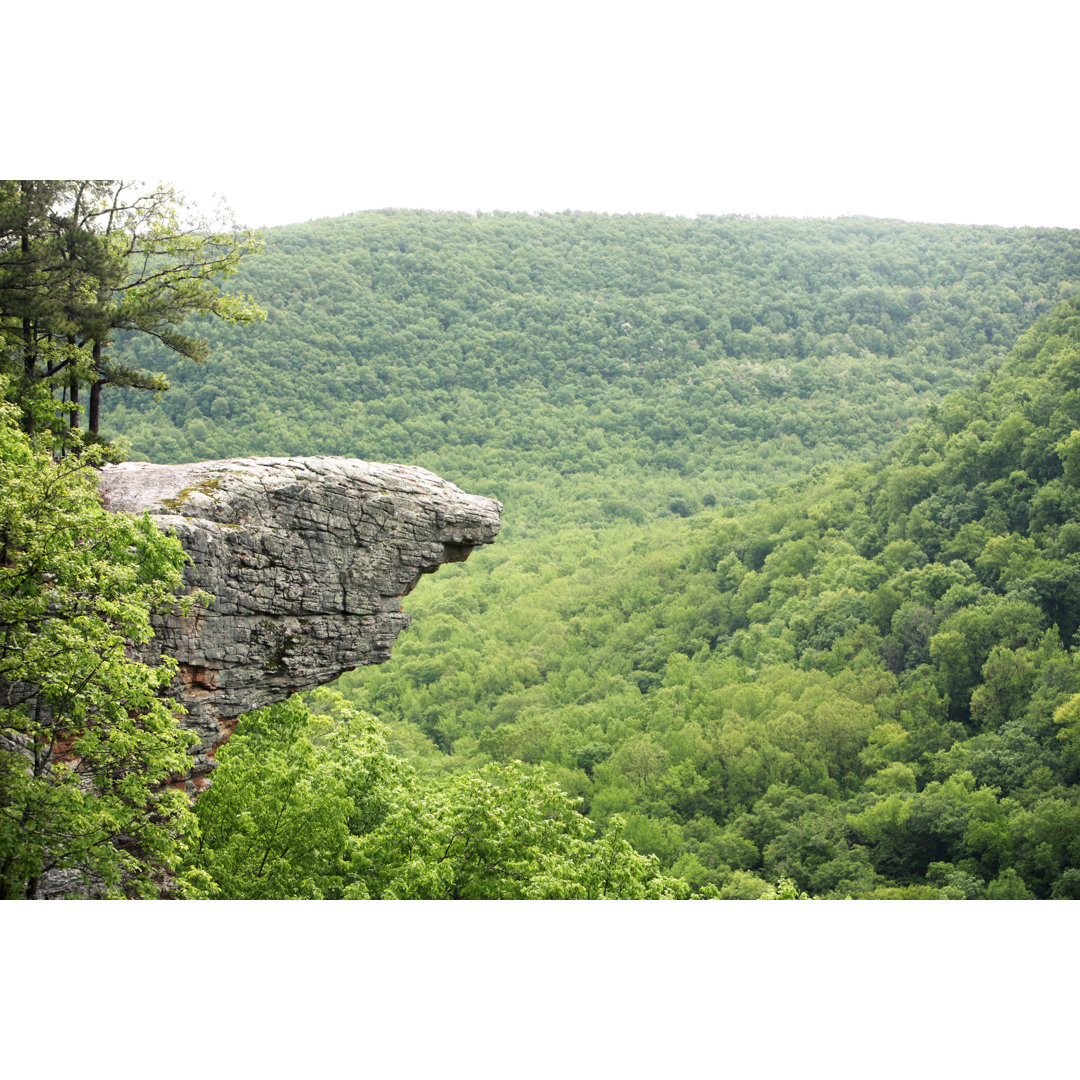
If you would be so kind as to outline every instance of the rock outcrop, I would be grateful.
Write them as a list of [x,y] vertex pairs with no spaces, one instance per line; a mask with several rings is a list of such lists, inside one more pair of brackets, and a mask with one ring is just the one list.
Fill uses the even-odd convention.
[[144,651],[147,660],[165,653],[179,661],[179,671],[171,692],[188,710],[183,722],[201,738],[187,786],[192,793],[205,785],[215,748],[231,733],[240,714],[328,682],[358,666],[386,661],[396,636],[410,622],[399,603],[423,575],[448,562],[464,560],[476,546],[492,542],[499,530],[500,503],[468,494],[424,469],[328,457],[239,459],[170,466],[130,463],[103,468],[100,487],[106,509],[140,513],[147,510],[162,529],[176,534],[192,561],[185,571],[186,588],[208,592],[214,600],[188,614],[156,617],[156,637]]

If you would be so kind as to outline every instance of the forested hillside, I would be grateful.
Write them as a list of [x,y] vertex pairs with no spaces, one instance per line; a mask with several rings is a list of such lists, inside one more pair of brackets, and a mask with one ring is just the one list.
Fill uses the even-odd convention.
[[166,374],[173,388],[156,403],[147,393],[108,391],[102,431],[131,438],[132,456],[165,462],[250,454],[335,454],[424,465],[466,488],[505,501],[508,535],[522,528],[549,534],[554,522],[620,523],[744,502],[771,485],[845,458],[864,459],[884,447],[931,402],[967,383],[1080,278],[1076,234],[1065,231],[925,226],[861,219],[815,221],[589,215],[479,215],[385,211],[271,230],[262,253],[242,265],[233,286],[256,297],[269,314],[264,324],[241,329],[209,328],[212,355],[205,367],[176,359],[145,337],[122,343],[134,363]]
[[882,460],[797,489],[754,513],[705,519],[611,543],[581,533],[563,534],[548,559],[540,542],[520,544],[454,578],[438,579],[415,600],[416,628],[388,666],[343,677],[345,692],[383,716],[418,726],[462,764],[492,759],[541,763],[599,824],[622,814],[628,840],[695,886],[714,885],[726,897],[755,897],[781,876],[819,897],[1080,898],[1080,655],[1075,648],[1080,598],[1080,303],[1073,300],[1028,333],[999,372],[950,397]]
[[[158,405],[129,394],[108,416],[143,456],[165,460],[254,453],[334,453],[417,462],[507,503],[508,529],[494,551],[425,583],[407,602],[416,620],[387,665],[346,675],[338,689],[384,722],[388,746],[442,791],[488,767],[537,769],[581,801],[582,811],[703,895],[754,898],[776,889],[834,897],[1072,897],[1080,892],[1079,663],[1072,650],[1080,609],[1075,440],[1080,373],[1076,303],[1067,304],[1029,333],[998,372],[1009,346],[1080,281],[1080,248],[1071,232],[907,225],[858,219],[837,222],[384,213],[275,230],[242,282],[270,312],[266,324],[239,337],[224,330],[207,367],[168,366],[173,388]],[[161,356],[142,349],[139,362],[161,366]]]
[[[246,239],[228,324],[205,328],[211,350],[170,355],[118,300],[86,316],[67,368],[54,378],[75,292],[34,315],[41,372],[33,386],[57,446],[85,453],[71,393],[98,384],[101,436],[129,439],[133,457],[168,462],[257,454],[334,454],[423,465],[471,491],[505,501],[505,526],[498,545],[425,581],[404,603],[415,619],[386,665],[347,674],[333,690],[245,717],[220,756],[214,784],[160,847],[174,888],[193,896],[450,898],[633,897],[1080,898],[1080,236],[1071,231],[916,225],[863,219],[816,221],[383,211],[271,230],[261,253]],[[23,386],[26,315],[6,331],[11,387]],[[36,838],[9,891],[29,895],[49,841]],[[43,216],[41,250],[70,235]],[[12,463],[31,453],[30,434],[10,435]],[[124,278],[92,272],[122,298]],[[28,434],[39,423],[15,392]]]

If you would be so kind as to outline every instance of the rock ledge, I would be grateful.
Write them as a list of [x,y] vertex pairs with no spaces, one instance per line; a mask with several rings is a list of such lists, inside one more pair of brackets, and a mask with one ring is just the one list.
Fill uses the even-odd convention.
[[143,651],[148,660],[163,653],[176,658],[180,668],[171,692],[188,710],[183,722],[201,738],[187,788],[195,792],[205,785],[215,748],[231,733],[240,714],[331,681],[347,670],[388,660],[393,642],[409,621],[399,603],[421,577],[447,562],[464,560],[476,546],[492,542],[499,531],[501,505],[492,499],[470,495],[422,468],[329,457],[235,459],[169,466],[130,462],[102,469],[100,488],[106,509],[149,514],[163,530],[176,534],[192,561],[185,571],[186,588],[211,593],[215,601],[185,617],[173,615],[155,618],[156,637]]

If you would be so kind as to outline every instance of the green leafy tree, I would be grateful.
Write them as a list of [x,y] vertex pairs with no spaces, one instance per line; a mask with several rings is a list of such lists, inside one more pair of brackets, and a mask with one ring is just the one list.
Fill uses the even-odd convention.
[[78,390],[88,363],[89,349],[75,342],[76,314],[95,293],[97,277],[109,274],[102,245],[89,233],[70,228],[70,219],[62,219],[56,211],[65,204],[78,208],[80,194],[103,193],[103,185],[70,181],[0,180],[0,360],[10,379],[9,392],[21,405],[23,430],[35,431],[44,423],[56,425],[58,419],[50,407],[54,383],[72,395],[68,423],[78,422]]
[[205,894],[228,898],[385,898],[389,899],[650,898],[686,895],[686,883],[660,874],[656,859],[637,854],[621,836],[621,822],[614,822],[599,839],[574,802],[539,772],[516,762],[439,782],[427,780],[387,751],[384,731],[375,719],[346,706],[339,695],[318,691],[306,702],[300,698],[247,715],[219,756],[212,787],[197,800],[201,837],[192,847],[189,871],[209,879]]
[[1014,868],[1009,867],[996,878],[989,883],[986,889],[986,898],[992,900],[1033,900],[1035,896]]
[[[23,404],[44,386],[68,401],[69,427],[79,427],[79,390],[89,389],[87,428],[92,438],[99,434],[101,392],[108,385],[164,391],[169,383],[162,375],[137,369],[110,349],[116,332],[129,331],[150,335],[187,360],[205,361],[209,347],[206,340],[192,335],[185,324],[193,317],[210,316],[229,324],[250,323],[264,314],[248,297],[222,292],[219,282],[235,273],[242,258],[260,248],[255,234],[214,229],[210,222],[191,216],[173,188],[160,185],[150,190],[121,181],[5,181],[0,188],[0,272],[0,325],[18,352],[16,389]],[[34,426],[31,412],[26,426]]]
[[796,883],[791,878],[780,878],[775,886],[770,886],[759,898],[763,900],[800,900],[811,899],[811,895],[804,891],[800,891]]
[[73,892],[153,896],[178,863],[185,836],[194,824],[184,795],[166,786],[171,777],[185,771],[190,736],[180,732],[175,719],[176,705],[161,696],[176,668],[162,657],[157,667],[133,660],[129,649],[152,638],[150,612],[173,604],[185,557],[178,542],[163,535],[149,519],[107,512],[99,504],[93,451],[58,463],[17,429],[13,407],[0,402],[0,897],[15,898]]
[[389,755],[378,724],[371,717],[339,704],[330,723],[316,718],[301,698],[295,699],[246,715],[239,730],[218,753],[212,787],[198,799],[196,809],[201,831],[191,855],[193,866],[211,881],[206,893],[222,899],[317,899],[342,897],[357,875],[356,838],[382,821],[405,781],[406,766]]
[[594,839],[591,823],[578,812],[574,802],[542,775],[517,763],[486,766],[478,773],[457,778],[441,790],[425,792],[397,809],[365,846],[368,862],[378,869],[381,885],[378,894],[389,899],[637,899],[685,897],[690,890],[683,881],[661,875],[656,857],[639,855],[622,837],[623,821],[616,817],[599,839]]

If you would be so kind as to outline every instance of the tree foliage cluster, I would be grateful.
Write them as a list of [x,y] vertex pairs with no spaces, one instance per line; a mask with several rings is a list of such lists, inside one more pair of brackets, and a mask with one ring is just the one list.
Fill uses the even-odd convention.
[[219,285],[258,244],[252,235],[210,231],[189,216],[173,191],[110,181],[0,181],[0,897],[67,894],[148,895],[184,887],[177,873],[186,841],[198,827],[184,795],[168,785],[187,771],[190,736],[176,726],[177,705],[164,696],[176,665],[162,656],[142,663],[134,653],[152,639],[151,613],[174,605],[185,556],[178,542],[162,535],[150,519],[106,512],[100,504],[95,467],[123,451],[100,443],[101,393],[106,386],[162,390],[169,384],[161,374],[137,370],[117,344],[118,335],[139,333],[193,361],[205,360],[208,345],[187,326],[193,316],[212,316],[231,324],[249,323],[262,314],[248,299],[222,292]]
[[384,717],[395,732],[408,723],[428,736],[415,759],[457,761],[460,768],[516,759],[542,766],[601,825],[618,814],[635,849],[658,856],[666,871],[726,896],[755,895],[782,876],[813,895],[840,897],[1066,898],[1080,895],[1080,524],[1080,457],[1080,301],[1066,302],[1023,337],[1006,363],[945,400],[878,462],[798,485],[753,512],[619,531],[562,530],[557,551],[530,540],[507,546],[463,571],[441,575],[413,603],[415,625],[386,667],[345,676],[338,684],[347,696]]
[[180,866],[185,836],[196,826],[185,796],[167,785],[174,775],[186,772],[189,737],[176,726],[176,705],[164,696],[176,665],[163,657],[154,665],[133,660],[128,647],[151,639],[150,612],[174,604],[185,556],[179,542],[162,534],[150,519],[107,512],[101,507],[94,464],[100,462],[100,447],[54,461],[52,438],[31,439],[19,429],[17,408],[0,400],[0,898],[33,898],[45,891],[118,895],[157,895]]
[[[1045,315],[1080,275],[1076,235],[1060,230],[1001,230],[875,222],[377,213],[273,231],[265,253],[237,270],[270,315],[242,338],[221,325],[210,334],[217,358],[202,366],[171,365],[146,324],[123,323],[124,291],[82,254],[63,273],[65,188],[27,244],[18,228],[0,227],[0,293],[9,399],[18,405],[4,437],[3,681],[5,687],[1,853],[8,895],[33,895],[39,875],[74,871],[114,892],[152,894],[166,871],[188,895],[243,897],[525,898],[614,896],[1051,898],[1080,896],[1080,524],[1080,306],[1072,300]],[[409,598],[415,621],[388,664],[344,677],[337,690],[244,717],[193,812],[165,786],[184,748],[151,692],[169,670],[121,665],[125,641],[144,640],[147,611],[165,598],[181,557],[143,522],[105,523],[84,474],[98,451],[55,462],[86,389],[103,378],[90,319],[78,323],[72,295],[109,314],[108,340],[145,385],[175,384],[159,403],[115,387],[106,427],[133,440],[137,455],[164,462],[251,453],[326,453],[415,462],[507,502],[508,527],[496,548],[434,577]],[[3,188],[1,226],[29,191]],[[44,712],[10,695],[43,685]],[[97,217],[78,242],[111,245]]]
[[114,394],[109,429],[130,438],[134,456],[165,462],[253,454],[331,454],[418,464],[507,504],[507,530],[549,531],[553,523],[617,524],[696,512],[713,500],[734,506],[813,467],[878,453],[931,403],[968,382],[1059,298],[1059,283],[1080,280],[1080,254],[1069,231],[926,226],[858,219],[811,221],[592,215],[455,214],[387,210],[269,231],[264,252],[241,267],[236,280],[268,309],[266,324],[239,331],[213,327],[214,357],[204,366],[185,365],[146,339],[125,344],[142,367],[165,375],[174,389],[159,402],[134,394]]
[[[175,190],[160,185],[152,189],[119,181],[0,180],[0,353],[10,399],[20,404],[23,428],[30,433],[44,424],[76,446],[86,437],[79,434],[85,418],[86,434],[95,442],[99,437],[102,391],[109,386],[161,391],[170,385],[162,373],[137,369],[115,344],[121,334],[142,334],[188,360],[205,361],[209,345],[190,331],[188,320],[209,315],[230,324],[249,324],[263,314],[248,297],[222,292],[219,282],[235,273],[241,259],[259,248],[258,238],[247,233],[213,231],[206,220],[191,217]],[[61,412],[52,407],[57,400],[67,405]]]
[[621,836],[617,819],[599,836],[571,799],[539,771],[518,762],[488,765],[472,773],[441,781],[425,778],[388,750],[382,727],[375,718],[349,707],[337,693],[322,691],[247,715],[220,755],[212,786],[196,803],[201,835],[191,848],[189,877],[203,881],[202,894],[224,899],[619,899],[680,898],[690,891],[685,882],[660,874],[656,857],[639,855]]

